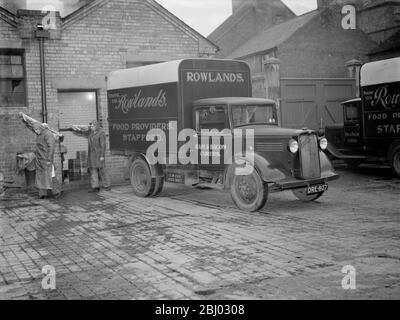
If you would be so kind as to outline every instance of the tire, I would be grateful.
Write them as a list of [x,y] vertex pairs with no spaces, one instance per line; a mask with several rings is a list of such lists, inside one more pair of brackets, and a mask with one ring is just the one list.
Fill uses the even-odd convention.
[[155,187],[156,183],[156,179],[152,177],[149,166],[148,166],[147,162],[139,158],[134,160],[131,166],[130,171],[130,179],[134,194],[139,197],[147,197],[153,194]]
[[399,145],[395,147],[391,153],[390,160],[390,165],[393,173],[396,177],[400,178],[400,145]]
[[159,177],[155,178],[155,188],[153,193],[152,196],[156,196],[160,194],[162,192],[164,185],[164,177]]
[[315,201],[321,197],[324,193],[325,192],[316,193],[318,194],[307,195],[307,188],[302,188],[300,189],[293,189],[292,191],[295,196],[300,200],[304,202],[310,202]]
[[263,181],[257,171],[254,169],[251,174],[246,176],[237,175],[236,174],[232,180],[231,189],[231,196],[233,201],[239,209],[246,211],[251,212],[257,211],[264,207],[267,201],[268,197],[268,184]]

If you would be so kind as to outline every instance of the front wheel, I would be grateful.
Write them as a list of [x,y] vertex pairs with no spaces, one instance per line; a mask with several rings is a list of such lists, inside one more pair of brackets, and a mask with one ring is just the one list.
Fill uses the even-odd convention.
[[307,188],[302,188],[300,189],[293,189],[292,191],[295,196],[300,200],[304,202],[310,202],[315,201],[321,197],[324,193],[324,192],[317,193],[315,194],[307,195]]
[[147,197],[153,194],[155,187],[155,179],[152,177],[150,169],[147,163],[142,159],[139,158],[134,160],[131,166],[130,173],[130,179],[134,194],[140,197]]
[[395,176],[400,178],[400,144],[393,149],[393,150],[391,154],[390,161],[391,167],[393,172]]
[[259,210],[265,206],[268,196],[268,184],[263,181],[260,176],[254,168],[250,175],[235,175],[232,182],[231,189],[231,195],[232,199],[238,208],[245,211],[253,212]]

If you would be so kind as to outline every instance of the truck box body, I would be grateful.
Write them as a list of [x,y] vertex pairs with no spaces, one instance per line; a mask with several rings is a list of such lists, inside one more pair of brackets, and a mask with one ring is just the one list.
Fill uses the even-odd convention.
[[192,105],[194,101],[205,98],[230,97],[251,97],[252,91],[251,85],[250,70],[246,63],[239,61],[234,61],[210,59],[186,59],[112,72],[108,78],[108,114],[110,138],[110,148],[112,153],[123,153],[138,152],[145,153],[147,149],[153,142],[145,140],[147,133],[152,129],[161,129],[168,134],[169,122],[177,121],[179,131],[186,128],[193,128]]
[[400,138],[400,58],[396,58],[369,63],[364,65],[361,70],[361,90],[363,103],[364,131],[364,138],[366,142],[370,141],[386,139],[396,139]]

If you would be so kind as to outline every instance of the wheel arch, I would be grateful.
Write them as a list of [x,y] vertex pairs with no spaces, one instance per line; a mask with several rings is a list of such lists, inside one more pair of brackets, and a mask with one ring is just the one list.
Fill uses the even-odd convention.
[[320,162],[321,174],[323,175],[334,172],[334,170],[332,164],[329,159],[327,154],[324,152],[320,150],[319,153]]
[[389,148],[388,149],[387,158],[390,159],[393,155],[394,150],[398,147],[400,146],[400,139],[398,139],[396,140],[390,144]]
[[[269,183],[280,180],[285,179],[286,176],[284,172],[276,168],[272,168],[271,163],[266,159],[260,155],[256,153],[252,153],[245,156],[238,156],[234,158],[237,160],[242,160],[253,164],[253,158],[254,160],[254,167],[257,172],[260,176],[263,181]],[[228,166],[225,171],[224,176],[224,187],[229,188],[232,182],[236,165],[235,160],[234,163]]]
[[139,159],[138,158],[143,160],[146,162],[150,169],[151,174],[153,178],[164,177],[164,172],[162,166],[157,164],[155,165],[150,164],[145,154],[141,153],[133,153],[129,155],[128,165],[129,173],[130,171],[131,166],[135,159]]

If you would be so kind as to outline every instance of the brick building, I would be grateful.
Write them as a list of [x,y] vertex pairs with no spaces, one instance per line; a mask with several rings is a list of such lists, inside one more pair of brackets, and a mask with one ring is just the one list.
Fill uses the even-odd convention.
[[[385,50],[385,54],[400,55],[394,49],[394,38],[400,27],[397,13],[400,7],[400,1],[332,0],[318,0],[318,9],[300,16],[295,16],[278,0],[260,0],[248,1],[233,0],[233,14],[208,37],[222,49],[218,54],[221,58],[238,59],[248,62],[251,68],[253,77],[253,95],[275,99],[280,103],[282,125],[290,127],[309,127],[316,129],[324,125],[342,122],[342,111],[340,103],[357,95],[358,72],[360,65]],[[342,26],[342,7],[351,3],[355,9],[356,28],[345,30]],[[230,25],[241,20],[243,16],[258,22],[258,29],[253,28],[250,21],[246,20],[242,30],[231,29]],[[235,43],[226,45],[226,41],[236,34],[240,34]],[[265,20],[257,18],[257,14],[250,15],[257,11],[265,16]],[[379,41],[383,41],[381,46],[377,48]],[[387,46],[392,49],[388,53]]]
[[[47,121],[52,128],[61,129],[71,124],[85,124],[96,118],[102,121],[107,132],[107,110],[106,77],[110,71],[127,67],[189,57],[208,57],[215,54],[217,47],[153,0],[75,0],[80,7],[63,18],[58,13],[24,10],[13,11],[10,7],[0,8],[0,169],[10,180],[14,175],[16,152],[33,150],[35,137],[21,122],[17,117],[18,112],[23,112],[39,120],[46,118],[42,103],[40,37],[44,37],[44,51],[47,111]],[[67,158],[76,158],[76,151],[87,150],[87,142],[67,132],[65,142],[68,149]],[[120,181],[123,177],[126,158],[113,157],[108,154],[106,161],[110,167],[113,179]],[[54,22],[47,36],[46,32],[38,31],[38,24],[48,24]],[[61,164],[59,152],[57,152],[56,161]]]

